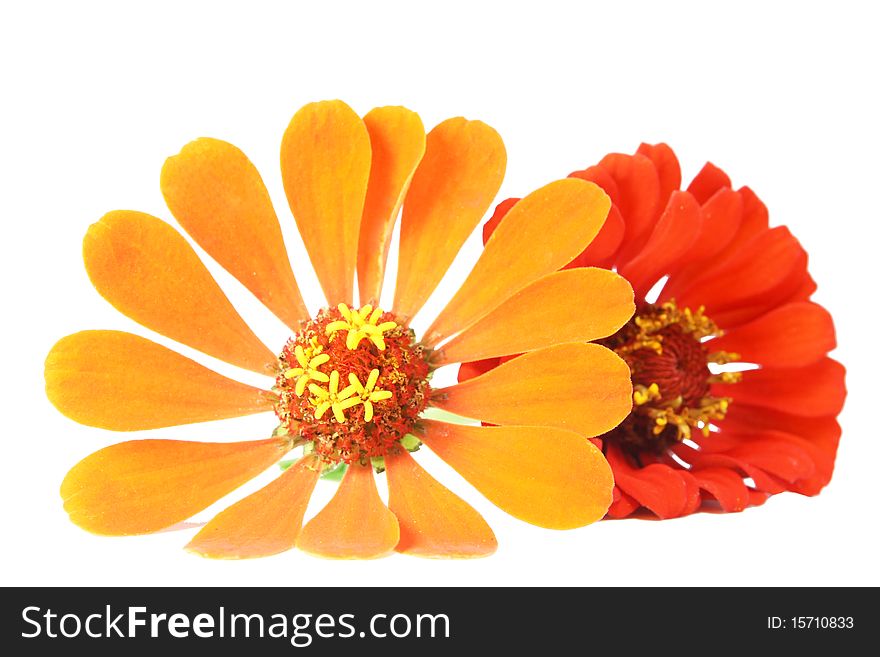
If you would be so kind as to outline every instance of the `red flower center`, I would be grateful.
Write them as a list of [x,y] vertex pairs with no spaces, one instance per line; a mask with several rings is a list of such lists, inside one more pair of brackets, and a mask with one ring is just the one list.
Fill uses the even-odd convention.
[[729,372],[713,375],[709,367],[710,363],[721,365],[737,359],[737,354],[710,351],[711,338],[721,336],[721,331],[700,309],[694,312],[687,308],[679,309],[673,300],[661,305],[647,305],[614,335],[604,341],[605,345],[615,350],[631,368],[634,391],[632,411],[623,423],[602,438],[619,443],[631,453],[642,451],[662,452],[673,443],[691,438],[693,429],[708,434],[713,420],[723,419],[731,399],[711,395],[711,384],[717,381],[734,382],[740,379],[740,374]]
[[297,436],[328,463],[367,464],[372,459],[384,457],[412,430],[429,397],[429,370],[422,347],[414,342],[414,333],[392,314],[367,306],[358,311],[341,304],[338,309],[323,309],[288,341],[279,357],[279,372],[275,388],[279,398],[275,411],[281,422],[279,430]]
[[633,383],[648,388],[655,382],[659,388],[661,395],[659,401],[671,401],[680,398],[683,404],[691,406],[696,403],[708,394],[710,388],[708,379],[711,375],[708,366],[709,353],[704,344],[675,324],[661,330],[656,334],[663,347],[659,351],[649,348],[641,348],[629,353],[627,360],[631,370]]

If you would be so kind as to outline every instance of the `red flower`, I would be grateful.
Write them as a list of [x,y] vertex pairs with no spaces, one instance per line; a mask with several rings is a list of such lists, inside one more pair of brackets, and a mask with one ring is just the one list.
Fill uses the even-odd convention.
[[[784,490],[815,496],[831,479],[840,432],[836,418],[845,399],[844,367],[826,355],[836,346],[833,320],[825,309],[809,300],[816,287],[807,270],[807,254],[786,226],[769,227],[766,207],[748,186],[734,190],[727,175],[709,162],[683,192],[679,162],[667,144],[641,145],[635,155],[611,153],[594,166],[570,175],[600,184],[614,203],[601,233],[585,251],[566,267],[611,267],[630,280],[636,293],[637,313],[628,324],[604,341],[630,364],[634,385],[634,410],[620,426],[600,437],[615,476],[615,500],[606,517],[623,518],[642,508],[663,519],[692,513],[704,506],[718,506],[725,511],[739,511]],[[494,367],[505,358],[463,364],[459,376],[462,381]],[[485,242],[517,198],[502,202],[484,229]]]

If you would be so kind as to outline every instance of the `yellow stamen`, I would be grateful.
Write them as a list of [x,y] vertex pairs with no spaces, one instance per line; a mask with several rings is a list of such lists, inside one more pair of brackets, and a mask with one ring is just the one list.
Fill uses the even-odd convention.
[[635,385],[633,392],[633,401],[635,406],[640,406],[651,401],[659,400],[661,397],[658,384],[652,383],[647,387],[640,385]]
[[300,366],[286,370],[283,375],[289,379],[296,378],[295,391],[296,396],[302,396],[307,386],[310,381],[329,382],[329,376],[317,369],[331,360],[329,355],[321,353],[323,348],[313,339],[310,344],[305,350],[301,345],[297,345],[294,351],[295,358]]
[[392,397],[392,392],[375,388],[380,374],[379,369],[373,369],[368,376],[366,383],[362,384],[354,373],[349,374],[349,378],[350,388],[353,388],[358,396],[358,401],[364,405],[364,421],[368,422],[371,421],[374,415],[374,408],[373,403],[385,400]]
[[[624,346],[617,349],[618,354],[623,355],[643,349],[650,349],[659,354],[663,354],[663,336],[659,333],[668,326],[677,325],[685,333],[689,334],[696,340],[711,336],[719,337],[724,334],[715,323],[704,314],[703,305],[695,312],[689,308],[679,309],[675,301],[671,300],[658,307],[656,312],[643,316],[638,316],[633,320],[640,331]],[[718,357],[723,357],[720,351]]]
[[309,400],[315,408],[315,418],[320,419],[331,408],[337,422],[344,423],[346,419],[344,414],[345,410],[360,403],[360,399],[356,397],[352,398],[356,391],[354,386],[349,386],[340,391],[339,386],[340,376],[338,370],[333,370],[329,377],[328,387],[326,390],[315,384],[309,384],[308,389],[313,395]]
[[708,381],[711,383],[718,383],[731,384],[740,382],[742,379],[742,372],[723,372],[709,377]]
[[676,428],[676,441],[689,440],[694,429],[701,431],[704,436],[708,436],[712,430],[710,426],[713,421],[723,419],[726,415],[731,398],[706,396],[699,400],[697,404],[690,407],[684,406],[680,396],[670,402],[663,402],[662,405],[639,410],[654,419],[653,435],[661,435],[669,425]]
[[332,337],[335,333],[343,330],[347,331],[346,346],[349,350],[355,350],[363,339],[369,339],[380,351],[385,349],[384,333],[397,327],[396,322],[385,322],[377,324],[379,318],[383,315],[383,311],[368,304],[362,307],[359,311],[351,309],[344,303],[337,306],[344,319],[331,322],[326,326],[326,333]]

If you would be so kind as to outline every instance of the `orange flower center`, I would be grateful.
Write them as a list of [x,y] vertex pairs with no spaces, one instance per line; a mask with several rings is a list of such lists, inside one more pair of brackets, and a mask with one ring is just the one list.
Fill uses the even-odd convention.
[[623,423],[603,437],[636,452],[643,450],[662,451],[672,444],[690,438],[694,430],[709,434],[712,421],[723,419],[731,400],[725,397],[716,397],[711,394],[711,383],[718,381],[730,383],[740,380],[741,374],[729,372],[712,375],[709,364],[722,365],[738,359],[738,354],[710,351],[711,338],[720,336],[722,332],[700,309],[694,312],[687,308],[679,309],[673,300],[661,305],[647,305],[614,335],[604,341],[605,345],[615,350],[630,366],[633,383],[633,410]]
[[413,333],[392,314],[367,306],[355,311],[341,303],[337,308],[322,310],[288,341],[279,357],[279,371],[275,389],[279,397],[275,410],[281,424],[280,431],[297,436],[327,463],[366,464],[389,453],[411,432],[429,397],[429,370],[422,346],[416,344]]

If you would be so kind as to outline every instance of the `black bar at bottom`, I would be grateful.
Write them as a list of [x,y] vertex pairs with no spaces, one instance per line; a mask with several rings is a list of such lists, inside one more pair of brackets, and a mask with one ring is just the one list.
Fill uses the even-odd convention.
[[877,624],[877,608],[870,590],[798,588],[794,589],[642,588],[587,589],[513,588],[488,589],[416,588],[137,588],[6,588],[0,610],[1,638],[4,654],[52,654],[65,648],[82,648],[92,655],[114,654],[140,646],[163,650],[163,655],[192,654],[193,648],[255,649],[259,655],[287,654],[302,649],[311,654],[334,654],[350,649],[382,650],[386,654],[445,654],[457,648],[527,651],[548,650],[596,651],[675,650],[677,654],[705,654],[762,648],[809,649],[863,647]]

